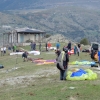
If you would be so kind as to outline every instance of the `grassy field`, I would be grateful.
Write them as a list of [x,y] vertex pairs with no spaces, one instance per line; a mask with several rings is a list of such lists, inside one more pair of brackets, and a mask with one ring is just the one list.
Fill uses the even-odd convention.
[[[4,65],[4,69],[0,69],[0,100],[100,100],[99,98],[100,92],[100,84],[99,86],[100,80],[100,75],[98,70],[96,69],[98,68],[91,68],[89,64],[89,66],[79,66],[73,65],[75,66],[69,65],[68,71],[76,68],[81,68],[85,69],[89,68],[91,69],[98,74],[98,78],[95,80],[76,81],[60,81],[59,76],[59,71],[56,67],[55,64],[43,65],[35,65],[37,64],[30,62],[32,61],[24,62],[21,56],[21,55],[10,56],[7,50],[7,54],[1,57],[0,58],[0,63]],[[48,52],[41,52],[41,55],[37,56],[32,55],[34,54],[28,55],[32,58],[54,59],[55,59],[56,55],[55,57],[54,51],[50,51]],[[77,55],[71,55],[70,58],[70,62],[77,60],[86,60],[91,61],[90,55],[87,53],[80,53],[80,54],[79,58]],[[27,47],[23,47],[23,48],[28,50],[30,49],[29,46]],[[74,87],[74,89],[71,89],[71,87]]]

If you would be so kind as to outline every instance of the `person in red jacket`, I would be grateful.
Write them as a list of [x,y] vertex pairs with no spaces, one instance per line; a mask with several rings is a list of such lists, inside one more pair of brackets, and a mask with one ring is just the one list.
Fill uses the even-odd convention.
[[48,46],[48,50],[50,50],[51,44],[49,41],[47,45]]

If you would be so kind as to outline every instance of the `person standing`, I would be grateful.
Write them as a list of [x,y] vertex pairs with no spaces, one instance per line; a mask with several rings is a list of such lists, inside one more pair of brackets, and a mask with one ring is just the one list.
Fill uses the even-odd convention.
[[57,59],[57,65],[56,65],[59,70],[60,70],[60,80],[66,80],[66,74],[67,72],[69,59],[68,50],[67,48],[63,48],[63,51],[58,55],[56,61]]
[[100,48],[98,51],[98,67],[100,67]]
[[33,51],[33,43],[32,41],[30,45],[31,47],[31,51]]
[[34,42],[34,50],[36,50],[36,42]]
[[4,47],[4,54],[6,54],[6,47]]
[[41,41],[39,44],[39,51],[41,51]]
[[70,52],[71,49],[71,42],[69,42],[67,47]]
[[46,46],[46,51],[48,51],[47,47],[47,43],[46,41],[45,48]]
[[48,47],[48,51],[49,51],[51,47],[51,43],[49,41],[47,45]]
[[58,41],[56,44],[56,49],[59,49],[60,47],[60,43]]
[[77,45],[77,53],[79,57],[80,49]]
[[75,43],[74,48],[74,55],[78,54],[77,53],[77,47]]
[[12,47],[13,52],[15,52],[14,45]]
[[13,52],[16,52],[16,47],[17,49],[16,45],[13,45],[12,50],[13,48]]
[[1,56],[5,55],[4,54],[4,49],[5,48],[1,47]]
[[79,49],[80,52],[81,50],[81,44],[79,42],[78,45],[77,45]]
[[13,52],[16,52],[16,45],[13,45],[12,50],[13,48]]

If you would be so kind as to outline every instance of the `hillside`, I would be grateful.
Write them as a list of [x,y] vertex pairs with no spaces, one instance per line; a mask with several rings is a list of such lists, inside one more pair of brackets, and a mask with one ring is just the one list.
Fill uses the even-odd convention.
[[23,10],[32,9],[40,9],[51,8],[59,6],[63,5],[62,6],[66,5],[73,6],[77,6],[91,8],[100,8],[99,3],[100,5],[100,0],[0,0],[0,9],[1,11],[8,10],[21,10],[25,9]]
[[[37,11],[33,10],[25,11],[27,10],[22,11],[22,13],[18,11],[12,12],[14,11],[0,13],[0,17],[1,21],[0,26],[1,26],[0,30],[4,31],[6,30],[2,28],[3,25],[7,25],[13,27],[11,28],[20,27],[28,27],[33,28],[40,29],[47,32],[47,34],[61,34],[68,38],[73,40],[76,41],[80,41],[82,38],[87,37],[89,41],[94,41],[99,42],[100,34],[100,10],[90,9],[85,9],[80,7],[76,7],[70,6],[72,7],[64,6],[60,6],[55,8],[45,10],[41,10]],[[16,12],[18,13],[15,13]]]
[[66,7],[60,7],[53,9],[48,10],[36,13],[20,14],[20,16],[29,21],[33,22],[36,25],[33,27],[38,28],[39,28],[46,31],[46,32],[50,34],[54,34],[58,33],[62,34],[71,39],[74,39],[75,41],[79,41],[81,38],[86,37],[91,41],[98,41],[98,39],[100,36],[99,34],[100,30],[100,11],[91,10],[87,9],[72,7],[64,6]]

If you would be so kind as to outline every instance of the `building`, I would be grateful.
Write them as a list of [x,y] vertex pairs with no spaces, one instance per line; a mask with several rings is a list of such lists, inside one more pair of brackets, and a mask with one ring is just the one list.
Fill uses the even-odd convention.
[[[6,43],[5,42],[9,43],[10,44],[20,44],[29,42],[33,41],[34,42],[42,42],[44,37],[46,33],[46,32],[40,30],[28,28],[18,28],[12,31],[13,32],[3,33],[3,41],[5,45]],[[6,42],[5,40],[6,37]]]

